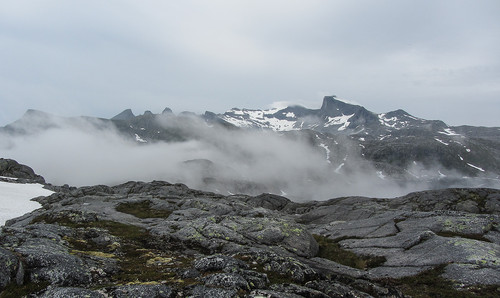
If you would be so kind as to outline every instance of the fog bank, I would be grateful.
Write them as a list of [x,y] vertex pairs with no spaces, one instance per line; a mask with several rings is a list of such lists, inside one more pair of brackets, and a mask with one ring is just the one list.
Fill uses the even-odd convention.
[[[374,197],[392,197],[427,188],[427,183],[418,183],[401,188],[396,182],[381,176],[368,162],[362,160],[357,151],[348,141],[336,147],[332,143],[329,148],[313,145],[309,135],[299,133],[292,136],[263,131],[243,130],[231,130],[221,127],[208,125],[201,119],[191,116],[173,117],[159,116],[157,120],[165,129],[175,128],[190,138],[186,142],[150,142],[145,144],[126,137],[115,128],[112,122],[89,118],[80,118],[75,121],[54,117],[44,120],[47,128],[32,134],[0,136],[0,156],[14,159],[31,167],[48,182],[57,185],[68,184],[74,186],[94,185],[98,184],[113,185],[132,180],[144,181],[163,180],[173,183],[184,183],[193,188],[219,192],[223,194],[241,193],[256,194],[268,192],[286,196],[295,201],[322,200],[340,196],[359,195]],[[18,123],[18,129],[29,124]],[[28,132],[30,127],[24,127]]]

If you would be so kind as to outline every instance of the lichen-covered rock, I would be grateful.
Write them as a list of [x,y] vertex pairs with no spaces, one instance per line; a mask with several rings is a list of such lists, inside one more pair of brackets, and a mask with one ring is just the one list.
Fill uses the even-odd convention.
[[496,267],[485,267],[479,264],[450,264],[446,266],[445,271],[442,275],[445,278],[454,281],[460,281],[459,286],[464,287],[481,284],[486,285],[500,285],[500,266]]
[[304,296],[292,293],[281,292],[273,290],[267,290],[259,289],[252,291],[249,295],[249,297],[254,298],[260,298],[264,297],[269,298],[303,298]]
[[121,286],[117,288],[111,293],[112,297],[119,298],[137,297],[160,298],[170,298],[175,297],[175,293],[168,286],[161,284],[154,284],[150,285],[144,284],[139,284],[137,285],[131,285]]
[[322,292],[306,287],[293,284],[275,284],[270,287],[272,291],[273,290],[279,292],[290,294],[295,294],[301,297],[323,298],[326,298],[331,297]]
[[214,255],[201,258],[194,261],[194,268],[198,270],[203,272],[212,271],[234,271],[241,268],[248,268],[248,265],[242,261],[231,257],[218,254],[220,255]]
[[73,287],[55,287],[49,289],[39,296],[41,298],[66,298],[70,297],[75,298],[103,298],[107,296],[99,292],[83,288]]
[[[50,296],[126,297],[131,296],[164,297],[353,297],[403,297],[399,290],[378,280],[389,280],[397,284],[399,278],[413,276],[434,268],[445,268],[441,275],[466,291],[469,286],[499,284],[499,216],[497,208],[500,191],[484,189],[468,190],[463,189],[417,193],[395,199],[378,199],[358,197],[339,198],[323,202],[294,203],[283,197],[267,194],[254,197],[242,195],[224,196],[189,189],[186,185],[155,181],[150,183],[130,182],[112,187],[102,186],[77,188],[53,187],[59,192],[38,200],[44,207],[7,224],[0,233],[0,266],[6,269],[0,272],[0,288],[33,287],[31,294]],[[355,268],[339,264],[339,260],[326,252],[334,248],[362,260],[367,255],[378,258],[375,264]]]
[[237,289],[212,288],[211,287],[201,286],[195,286],[194,288],[186,290],[186,297],[199,298],[230,298],[237,297],[237,293],[238,293]]
[[5,249],[0,248],[0,268],[3,268],[0,271],[0,290],[9,284],[17,281],[20,284],[22,284],[24,272],[22,265],[13,253]]
[[325,294],[329,297],[363,297],[361,298],[373,297],[350,286],[333,281],[316,280],[314,281],[310,281],[304,285],[307,287],[319,291]]
[[216,273],[208,276],[203,280],[206,286],[222,288],[232,288],[246,290],[250,289],[248,282],[240,275],[236,273]]
[[15,250],[22,255],[30,272],[30,280],[35,282],[48,281],[54,284],[65,286],[70,286],[89,283],[91,280],[91,274],[89,269],[81,259],[76,256],[69,254],[69,251],[65,250],[61,247],[45,239],[41,239],[36,242],[28,241]]

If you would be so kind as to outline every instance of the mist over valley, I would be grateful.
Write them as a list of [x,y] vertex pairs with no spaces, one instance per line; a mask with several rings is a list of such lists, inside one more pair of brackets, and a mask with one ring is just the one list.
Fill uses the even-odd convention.
[[163,180],[173,183],[184,183],[190,187],[227,195],[240,193],[253,195],[271,193],[285,196],[296,201],[323,200],[341,196],[396,197],[413,191],[454,187],[481,187],[500,188],[500,163],[499,159],[500,129],[468,126],[450,127],[443,122],[420,119],[401,110],[376,115],[359,105],[350,104],[333,96],[326,96],[320,109],[310,109],[299,106],[264,110],[233,109],[221,114],[207,112],[202,115],[185,112],[176,115],[168,108],[158,115],[148,112],[136,116],[128,109],[111,119],[88,117],[60,117],[41,111],[29,110],[18,120],[0,129],[0,155],[30,165],[50,183],[57,185],[68,184],[73,186],[96,185],[116,185],[130,180],[141,181]]

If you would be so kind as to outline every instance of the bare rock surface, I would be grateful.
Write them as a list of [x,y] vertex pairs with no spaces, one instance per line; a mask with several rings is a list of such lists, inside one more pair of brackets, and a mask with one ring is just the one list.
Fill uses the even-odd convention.
[[[19,218],[10,220],[0,233],[0,264],[5,270],[0,271],[0,291],[11,293],[18,290],[33,297],[357,297],[404,297],[404,279],[440,269],[438,277],[463,291],[485,287],[500,287],[499,199],[500,191],[492,189],[454,189],[416,193],[393,199],[381,199],[358,197],[339,198],[321,202],[296,203],[280,196],[265,194],[258,196],[235,195],[226,196],[189,189],[186,185],[154,181],[149,183],[131,182],[115,186],[71,187],[52,187],[58,191],[50,196],[37,198],[43,207]],[[344,263],[352,258],[357,264]]]

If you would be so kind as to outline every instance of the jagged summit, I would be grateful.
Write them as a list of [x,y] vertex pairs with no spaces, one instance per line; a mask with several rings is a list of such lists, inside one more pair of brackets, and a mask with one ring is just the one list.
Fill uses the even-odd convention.
[[426,120],[414,117],[402,110],[381,114],[377,114],[368,110],[362,106],[349,103],[333,95],[324,97],[322,105],[320,109],[309,109],[299,106],[293,106],[282,109],[264,110],[232,109],[218,116],[223,120],[236,126],[243,127],[266,129],[278,131],[287,131],[294,130],[309,129],[321,132],[331,133],[354,134],[362,132],[369,133],[386,133],[391,131],[409,127],[411,124],[418,125],[423,124]]
[[26,111],[24,115],[26,116],[41,115],[47,115],[47,113],[39,110],[33,109],[30,109],[26,110]]
[[166,107],[162,112],[162,114],[173,114],[173,112],[170,108]]
[[134,118],[135,116],[132,111],[131,109],[126,109],[117,115],[111,118],[111,120],[128,120]]
[[322,105],[320,109],[321,110],[325,112],[331,112],[341,110],[355,110],[361,108],[361,106],[348,103],[344,101],[340,100],[334,95],[330,96],[326,96],[324,97]]

